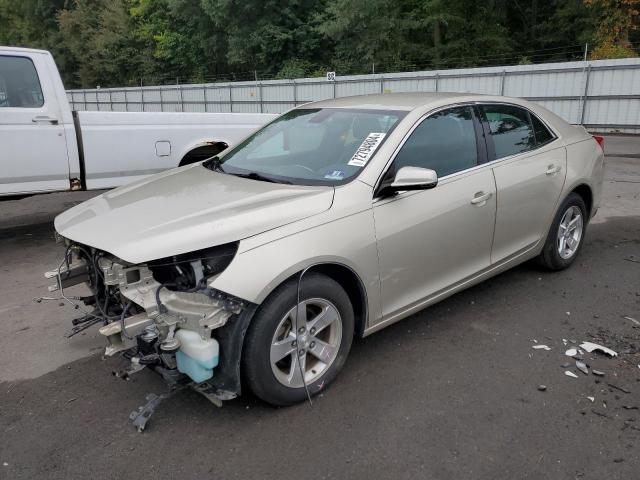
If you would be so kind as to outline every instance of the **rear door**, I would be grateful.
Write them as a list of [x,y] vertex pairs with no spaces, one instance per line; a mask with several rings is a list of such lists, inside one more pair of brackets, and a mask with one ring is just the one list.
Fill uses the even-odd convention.
[[15,194],[42,191],[69,189],[69,171],[67,149],[65,134],[61,121],[61,114],[52,83],[46,74],[38,76],[38,72],[47,72],[43,56],[39,54],[27,54],[19,52],[2,52],[0,56],[0,194]]
[[472,107],[460,106],[446,109],[430,115],[418,124],[401,147],[382,182],[392,179],[398,169],[405,166],[423,167],[435,170],[439,178],[438,185],[430,190],[401,192],[396,196],[375,200],[373,208],[380,266],[383,321],[388,320],[462,280],[473,275],[489,266],[496,210],[495,185],[491,167],[485,163],[485,146],[478,143],[480,125]]
[[507,258],[528,250],[546,235],[548,227],[555,212],[564,183],[566,172],[566,149],[547,126],[537,117],[526,109],[515,105],[503,104],[487,104],[479,107],[483,117],[483,122],[487,135],[490,159],[492,159],[497,191],[497,207],[495,232],[491,256],[492,263],[496,263]]

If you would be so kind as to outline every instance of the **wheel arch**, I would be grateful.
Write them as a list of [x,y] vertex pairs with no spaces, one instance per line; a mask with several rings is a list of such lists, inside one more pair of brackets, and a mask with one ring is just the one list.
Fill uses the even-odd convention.
[[587,218],[590,218],[592,214],[593,204],[593,192],[590,186],[585,183],[581,183],[573,188],[569,193],[575,193],[581,196],[587,208]]
[[262,299],[262,303],[279,287],[285,283],[300,276],[304,271],[304,275],[313,272],[322,274],[337,282],[345,291],[349,297],[354,310],[355,328],[354,334],[360,337],[362,337],[366,327],[369,313],[366,289],[361,278],[355,270],[347,265],[336,261],[324,261],[322,262],[312,263],[303,268],[298,266],[293,273],[290,273],[276,283],[272,284],[268,291],[263,291],[261,295]]

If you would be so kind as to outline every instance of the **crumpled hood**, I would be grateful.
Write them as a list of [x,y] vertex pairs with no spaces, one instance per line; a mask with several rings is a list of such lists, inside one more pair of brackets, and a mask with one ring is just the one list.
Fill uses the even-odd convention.
[[71,240],[103,250],[131,263],[138,263],[240,240],[320,213],[329,209],[333,200],[334,188],[326,187],[285,185],[247,179],[210,171],[198,164],[164,172],[105,193],[72,208],[56,217],[55,228],[60,235]]

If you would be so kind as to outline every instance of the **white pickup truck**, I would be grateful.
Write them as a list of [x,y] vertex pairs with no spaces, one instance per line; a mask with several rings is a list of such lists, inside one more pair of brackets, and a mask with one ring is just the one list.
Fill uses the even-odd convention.
[[204,159],[214,155],[245,137],[274,117],[270,114],[234,113],[197,113],[72,111],[52,55],[48,51],[0,46],[0,196],[33,194],[54,191],[110,188],[125,184],[144,176]]

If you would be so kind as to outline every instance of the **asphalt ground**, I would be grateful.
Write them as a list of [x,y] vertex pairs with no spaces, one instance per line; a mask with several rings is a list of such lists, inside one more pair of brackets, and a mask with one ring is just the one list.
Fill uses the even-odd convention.
[[[640,476],[640,159],[640,138],[607,138],[608,155],[603,206],[589,227],[581,255],[569,270],[551,274],[528,262],[355,343],[345,368],[332,386],[310,404],[276,410],[247,395],[216,408],[197,392],[181,391],[163,402],[142,435],[128,421],[129,413],[144,402],[146,394],[166,391],[161,381],[151,372],[142,371],[127,382],[113,377],[110,372],[123,366],[121,359],[102,359],[102,342],[94,328],[69,340],[63,336],[77,312],[54,301],[35,303],[32,298],[48,294],[42,272],[54,268],[63,250],[53,240],[51,219],[59,212],[96,193],[53,193],[0,204],[0,479],[262,478],[471,479],[634,479]],[[568,363],[564,351],[585,339],[606,345],[620,354],[615,359],[596,353],[584,355],[585,361],[606,376],[585,375]],[[566,377],[565,370],[573,371],[579,378]],[[544,343],[552,350],[531,348]]]

